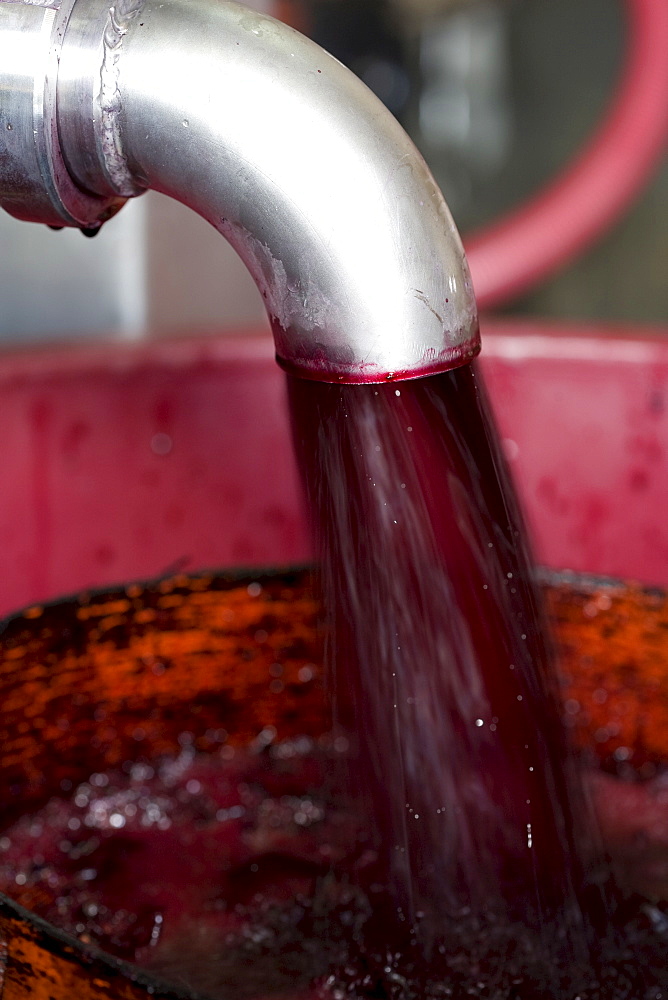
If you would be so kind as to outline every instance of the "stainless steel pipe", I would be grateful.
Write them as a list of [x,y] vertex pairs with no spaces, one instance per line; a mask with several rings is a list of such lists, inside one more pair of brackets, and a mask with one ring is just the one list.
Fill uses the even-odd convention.
[[96,229],[129,198],[150,187],[178,199],[205,217],[235,247],[255,279],[271,319],[279,362],[295,374],[328,381],[359,382],[415,377],[464,364],[479,351],[475,301],[461,242],[443,198],[423,159],[393,117],[357,78],[314,43],[277,21],[226,0],[67,0],[0,0],[0,204],[19,219]]

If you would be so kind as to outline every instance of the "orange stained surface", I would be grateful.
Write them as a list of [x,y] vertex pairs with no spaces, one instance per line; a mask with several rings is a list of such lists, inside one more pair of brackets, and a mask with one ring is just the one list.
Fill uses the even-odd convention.
[[656,765],[668,758],[668,602],[663,591],[632,585],[583,583],[569,582],[555,583],[547,588],[547,604],[555,638],[563,690],[566,724],[572,728],[578,744],[590,749],[606,767],[616,770],[618,764],[630,760],[642,775],[643,765]]

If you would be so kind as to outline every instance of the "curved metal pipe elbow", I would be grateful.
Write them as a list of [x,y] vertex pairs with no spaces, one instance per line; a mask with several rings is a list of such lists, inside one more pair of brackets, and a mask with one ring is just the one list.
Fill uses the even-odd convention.
[[[222,0],[120,0],[0,0],[0,204],[19,217],[55,224],[96,228],[129,197],[151,188],[178,199],[206,218],[235,248],[256,280],[271,320],[279,363],[295,374],[327,381],[360,382],[416,377],[464,364],[479,351],[475,300],[461,242],[443,198],[424,161],[394,118],[357,78],[321,48],[288,27],[239,4]],[[28,65],[36,78],[26,81]]]

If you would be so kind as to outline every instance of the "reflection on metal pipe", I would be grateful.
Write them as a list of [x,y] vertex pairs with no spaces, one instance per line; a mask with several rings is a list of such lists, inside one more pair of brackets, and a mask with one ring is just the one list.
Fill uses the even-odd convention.
[[[476,309],[461,243],[440,191],[412,142],[373,94],[337,61],[297,32],[243,5],[215,0],[115,0],[43,0],[0,2],[0,204],[19,218],[83,228],[97,228],[129,198],[150,187],[178,199],[200,213],[230,241],[253,274],[271,318],[279,362],[298,375],[330,381],[370,381],[418,376],[466,363],[479,350]],[[17,36],[27,51],[19,62],[8,57]]]

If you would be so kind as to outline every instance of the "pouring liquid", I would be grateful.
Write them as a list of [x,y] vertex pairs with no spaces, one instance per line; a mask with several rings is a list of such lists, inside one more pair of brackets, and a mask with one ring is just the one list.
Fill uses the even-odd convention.
[[473,367],[395,385],[339,386],[290,381],[295,436],[318,544],[324,605],[330,615],[328,665],[340,723],[357,735],[356,792],[369,799],[402,912],[427,941],[438,934],[439,922],[464,907],[480,913],[495,910],[507,918],[527,917],[536,924],[557,910],[568,914],[582,942],[581,892],[584,885],[582,852],[584,807],[560,721],[556,681],[537,594],[532,583],[521,520]]

